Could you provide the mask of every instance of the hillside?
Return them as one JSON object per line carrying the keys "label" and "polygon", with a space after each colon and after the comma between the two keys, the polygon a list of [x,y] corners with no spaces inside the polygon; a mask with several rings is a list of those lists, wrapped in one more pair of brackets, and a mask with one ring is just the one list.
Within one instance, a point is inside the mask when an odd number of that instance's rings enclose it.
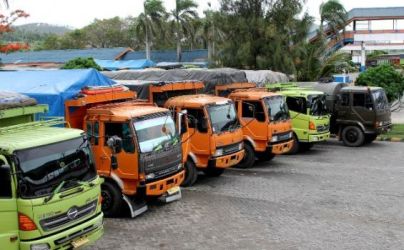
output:
{"label": "hillside", "polygon": [[26,24],[13,27],[14,32],[8,33],[2,35],[1,40],[7,42],[24,42],[33,43],[42,41],[46,39],[50,35],[62,35],[72,30],[70,28],[63,26],[52,25],[44,23],[32,23],[30,24]]}

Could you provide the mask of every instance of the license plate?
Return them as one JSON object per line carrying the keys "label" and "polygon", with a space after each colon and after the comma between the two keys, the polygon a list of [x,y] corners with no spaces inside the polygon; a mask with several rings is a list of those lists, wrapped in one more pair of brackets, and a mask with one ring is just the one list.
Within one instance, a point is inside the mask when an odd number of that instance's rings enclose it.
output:
{"label": "license plate", "polygon": [[81,239],[74,240],[72,243],[73,248],[75,249],[80,247],[88,243],[90,241],[86,238],[79,238]]}
{"label": "license plate", "polygon": [[174,194],[180,191],[180,187],[178,186],[171,188],[167,190],[167,193],[170,195]]}

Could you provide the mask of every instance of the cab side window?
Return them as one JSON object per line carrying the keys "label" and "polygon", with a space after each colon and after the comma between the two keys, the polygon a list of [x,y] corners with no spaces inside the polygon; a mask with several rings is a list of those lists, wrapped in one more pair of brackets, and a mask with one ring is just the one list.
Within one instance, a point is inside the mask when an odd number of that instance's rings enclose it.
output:
{"label": "cab side window", "polygon": [[265,115],[263,107],[261,102],[247,102],[243,101],[242,104],[242,117],[245,118],[255,118],[259,121],[265,121]]}
{"label": "cab side window", "polygon": [[372,101],[370,96],[369,94],[361,93],[354,93],[353,96],[353,106],[356,107],[364,107],[370,109],[373,107]]}
{"label": "cab side window", "polygon": [[286,100],[289,110],[294,111],[299,113],[303,113],[306,114],[306,102],[304,98],[298,97],[287,97]]}
{"label": "cab side window", "polygon": [[342,106],[349,106],[350,104],[350,102],[349,93],[343,93],[342,95],[341,93],[341,97],[340,104]]}
{"label": "cab side window", "polygon": [[97,122],[93,123],[89,121],[86,123],[87,137],[92,145],[98,145],[99,135],[99,123]]}
{"label": "cab side window", "polygon": [[104,143],[105,147],[107,145],[107,141],[110,137],[114,136],[118,136],[122,139],[123,149],[126,153],[134,153],[135,151],[135,147],[134,145],[131,131],[130,126],[128,123],[106,123],[104,124],[105,128],[105,139]]}
{"label": "cab side window", "polygon": [[200,132],[204,133],[207,132],[207,120],[202,109],[187,109],[188,111],[188,127],[191,128],[195,128]]}
{"label": "cab side window", "polygon": [[[5,168],[1,168],[0,171],[0,181],[1,185],[0,192],[0,199],[3,198],[10,198],[12,197],[11,180],[11,176],[9,171],[5,171],[7,170]],[[6,163],[1,160],[0,161],[0,166],[2,166]]]}

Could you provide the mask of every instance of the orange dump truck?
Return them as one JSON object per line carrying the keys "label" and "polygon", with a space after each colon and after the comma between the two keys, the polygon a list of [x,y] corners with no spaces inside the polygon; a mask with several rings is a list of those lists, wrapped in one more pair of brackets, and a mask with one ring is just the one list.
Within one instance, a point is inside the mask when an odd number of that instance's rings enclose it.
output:
{"label": "orange dump truck", "polygon": [[105,216],[116,216],[126,202],[133,218],[147,210],[146,199],[152,197],[159,197],[162,201],[170,202],[181,198],[181,192],[179,187],[185,176],[182,160],[182,153],[181,144],[178,132],[169,110],[164,108],[158,107],[148,102],[134,101],[135,93],[127,90],[113,88],[112,90],[104,89],[88,90],[84,91],[76,98],[65,102],[65,108],[66,120],[72,127],[84,129],[90,142],[99,175],[106,179],[102,187],[103,202],[102,206]]}
{"label": "orange dump truck", "polygon": [[244,159],[240,162],[239,166],[245,168],[251,167],[257,158],[263,161],[271,160],[274,156],[289,152],[293,145],[293,134],[291,122],[285,99],[282,95],[269,92],[265,89],[249,89],[237,90],[231,93],[228,97],[235,103],[238,116],[242,126],[244,141],[245,155]]}
{"label": "orange dump truck", "polygon": [[[233,101],[227,98],[208,95],[198,94],[205,86],[202,82],[194,81],[172,82],[154,82],[146,81],[143,85],[148,91],[147,97],[149,101],[165,107],[171,110],[176,115],[183,113],[187,113],[187,124],[182,125],[182,129],[187,131],[182,131],[183,136],[182,139],[186,163],[185,164],[185,179],[183,183],[184,186],[191,186],[196,182],[198,175],[198,170],[202,170],[207,176],[219,176],[223,173],[224,169],[237,165],[244,157],[244,151],[243,136],[242,132]],[[126,82],[126,86],[134,90],[139,91],[139,82],[132,86]],[[185,146],[187,142],[189,146]]]}

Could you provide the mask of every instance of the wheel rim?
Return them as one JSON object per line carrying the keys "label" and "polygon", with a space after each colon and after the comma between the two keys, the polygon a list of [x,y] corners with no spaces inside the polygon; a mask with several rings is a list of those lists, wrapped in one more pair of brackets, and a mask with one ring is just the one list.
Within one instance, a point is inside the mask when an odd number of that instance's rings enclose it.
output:
{"label": "wheel rim", "polygon": [[103,199],[102,204],[102,209],[103,211],[107,211],[111,208],[113,200],[112,201],[112,197],[111,195],[108,191],[102,190],[101,193]]}
{"label": "wheel rim", "polygon": [[357,141],[358,135],[357,131],[356,131],[352,129],[351,129],[349,130],[348,130],[346,134],[346,138],[348,142],[353,143]]}

